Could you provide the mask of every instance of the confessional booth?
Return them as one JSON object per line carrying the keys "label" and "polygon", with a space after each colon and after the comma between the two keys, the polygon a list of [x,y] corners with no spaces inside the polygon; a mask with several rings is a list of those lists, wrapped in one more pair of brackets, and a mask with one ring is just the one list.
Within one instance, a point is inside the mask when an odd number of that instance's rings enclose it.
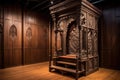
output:
{"label": "confessional booth", "polygon": [[49,31],[50,29],[50,41],[49,39],[50,45],[49,64],[49,71],[53,71],[58,70],[62,72],[66,72],[75,74],[75,78],[76,80],[78,79],[80,75],[87,75],[97,70],[98,70],[99,66],[98,44],[98,21],[101,14],[101,11],[86,0],[66,0],[62,2],[54,5],[49,8],[50,9],[50,13],[52,17],[52,21],[50,25],[51,25]]}

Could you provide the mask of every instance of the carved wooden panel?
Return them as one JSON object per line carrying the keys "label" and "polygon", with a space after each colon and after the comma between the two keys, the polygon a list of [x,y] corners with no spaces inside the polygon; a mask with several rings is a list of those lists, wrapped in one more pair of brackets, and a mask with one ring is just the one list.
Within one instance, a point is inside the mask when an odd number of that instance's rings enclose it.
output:
{"label": "carved wooden panel", "polygon": [[67,39],[68,37],[67,42],[69,43],[67,43],[69,48],[67,49],[69,50],[68,53],[70,54],[71,53],[75,54],[78,53],[79,47],[79,30],[75,23],[72,24],[68,26]]}
{"label": "carved wooden panel", "polygon": [[86,27],[87,27],[87,13],[85,11],[81,11],[80,20],[80,25]]}
{"label": "carved wooden panel", "polygon": [[9,67],[21,65],[22,60],[20,59],[22,59],[21,56],[21,41],[22,43],[21,38],[21,30],[22,32],[21,27],[21,18],[22,20],[21,15],[21,10],[19,5],[12,5],[8,6],[4,6],[4,64],[5,62],[4,67]]}
{"label": "carved wooden panel", "polygon": [[93,48],[93,39],[92,34],[93,34],[91,30],[88,30],[88,36],[87,34],[88,40],[88,55],[89,57],[92,56],[93,52],[92,54]]}
{"label": "carved wooden panel", "polygon": [[[75,20],[74,17],[75,16],[64,16],[66,17],[61,17],[57,22],[57,30],[62,31],[61,33],[61,37],[59,36],[57,36],[57,38],[61,38],[61,42],[57,41],[57,42],[59,45],[62,41],[61,48],[62,49],[64,50],[62,50],[65,55],[67,51],[68,52],[66,47],[68,44],[67,42],[66,44],[66,39],[68,30],[68,26]],[[70,25],[70,27],[71,27],[71,26]]]}
{"label": "carved wooden panel", "polygon": [[88,71],[92,71],[94,68],[94,64],[93,59],[89,59],[88,62]]}
{"label": "carved wooden panel", "polygon": [[32,37],[32,30],[29,26],[26,31],[26,37],[29,41]]}
{"label": "carved wooden panel", "polygon": [[[39,14],[33,13],[32,12],[29,14],[30,11],[23,11],[23,16],[22,13],[22,9],[21,5],[17,4],[12,4],[8,5],[4,5],[4,12],[3,12],[3,7],[1,6],[0,5],[0,67],[3,66],[6,68],[7,67],[17,66],[19,65],[35,63],[44,61],[48,60],[48,41],[47,43],[48,37],[48,30],[47,32],[48,26],[48,21],[47,17]],[[2,48],[4,52],[4,56],[1,55],[3,55]],[[3,64],[2,59],[4,62],[4,65],[2,65],[1,64]],[[4,41],[3,43],[3,39],[4,37]],[[28,12],[28,14],[25,13]],[[5,25],[1,27],[2,26],[1,25]],[[4,13],[4,15],[2,14]],[[4,28],[4,32],[3,30]],[[3,59],[4,57],[4,60]]]}
{"label": "carved wooden panel", "polygon": [[[86,6],[81,6],[81,15],[80,20],[81,20],[80,24],[82,28],[81,27],[82,31],[82,53],[80,54],[87,54],[86,58],[87,57],[89,59],[87,63],[87,73],[89,73],[93,71],[99,67],[98,63],[99,64],[98,56],[99,58],[98,53],[98,19],[99,13],[95,12],[98,10],[94,11],[96,10],[89,7],[91,6],[84,7]],[[85,47],[86,44],[86,49]]]}
{"label": "carved wooden panel", "polygon": [[13,24],[12,24],[9,30],[9,35],[12,40],[14,40],[17,36],[17,29],[15,25]]}
{"label": "carved wooden panel", "polygon": [[82,48],[83,50],[87,50],[87,28],[83,28],[82,33]]}
{"label": "carved wooden panel", "polygon": [[45,17],[40,17],[40,15],[36,13],[28,12],[26,11],[24,15],[24,30],[23,28],[24,32],[24,42],[23,40],[24,46],[24,64],[30,64],[39,62],[46,61],[48,59],[48,55],[47,53],[48,47],[47,49],[48,44],[47,42],[48,38],[47,33],[48,23],[47,19],[43,18]]}

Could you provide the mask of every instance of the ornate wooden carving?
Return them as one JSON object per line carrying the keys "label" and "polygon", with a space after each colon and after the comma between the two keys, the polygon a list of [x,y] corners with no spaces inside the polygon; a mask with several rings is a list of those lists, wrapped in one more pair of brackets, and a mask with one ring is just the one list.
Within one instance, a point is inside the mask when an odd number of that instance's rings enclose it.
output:
{"label": "ornate wooden carving", "polygon": [[32,31],[31,27],[28,27],[26,31],[26,37],[29,41],[32,37]]}
{"label": "ornate wooden carving", "polygon": [[[98,54],[97,49],[97,32],[98,34],[97,28],[97,24],[98,18],[100,14],[101,11],[100,11],[88,2],[86,1],[88,0],[65,0],[64,2],[57,4],[51,7],[50,8],[51,15],[56,15],[51,17],[53,17],[55,32],[55,39],[56,55],[59,55],[58,56],[54,58],[53,62],[57,64],[57,58],[59,61],[59,57],[61,57],[62,56],[57,54],[59,53],[59,48],[62,50],[62,54],[65,56],[71,55],[71,53],[75,55],[74,57],[76,61],[75,60],[76,68],[76,80],[77,80],[78,76],[78,71],[81,70],[79,71],[85,70],[85,74],[87,74],[91,72],[95,71],[95,69],[99,67],[97,65],[98,61],[98,55],[95,54]],[[61,47],[60,47],[56,47],[59,43]],[[96,65],[96,68],[93,67],[95,67]]]}
{"label": "ornate wooden carving", "polygon": [[88,37],[87,35],[88,39],[88,56],[91,57],[92,56],[93,46],[93,42],[92,31],[88,29]]}
{"label": "ornate wooden carving", "polygon": [[69,24],[67,33],[67,37],[66,41],[68,41],[65,43],[69,45],[67,45],[68,49],[68,52],[66,53],[71,54],[71,53],[74,54],[78,53],[79,47],[79,30],[74,20],[71,24]]}
{"label": "ornate wooden carving", "polygon": [[80,20],[81,20],[80,23],[81,26],[85,26],[86,22],[86,17],[84,13],[81,13]]}
{"label": "ornate wooden carving", "polygon": [[9,35],[12,40],[14,40],[17,36],[17,29],[15,25],[14,24],[12,25],[11,26],[9,30]]}

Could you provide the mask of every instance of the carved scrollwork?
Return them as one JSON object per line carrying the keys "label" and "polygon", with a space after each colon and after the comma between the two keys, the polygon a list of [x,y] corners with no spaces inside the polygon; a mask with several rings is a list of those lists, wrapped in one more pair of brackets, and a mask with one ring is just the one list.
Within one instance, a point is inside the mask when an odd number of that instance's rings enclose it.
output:
{"label": "carved scrollwork", "polygon": [[9,35],[12,40],[14,40],[17,36],[17,29],[15,25],[14,24],[12,25],[11,26],[9,30]]}
{"label": "carved scrollwork", "polygon": [[26,31],[26,37],[29,41],[32,37],[32,31],[31,27],[28,27]]}
{"label": "carved scrollwork", "polygon": [[67,32],[67,27],[71,22],[75,20],[74,17],[75,16],[66,16],[61,18],[60,18],[57,23],[57,28],[58,30],[62,30],[66,32]]}

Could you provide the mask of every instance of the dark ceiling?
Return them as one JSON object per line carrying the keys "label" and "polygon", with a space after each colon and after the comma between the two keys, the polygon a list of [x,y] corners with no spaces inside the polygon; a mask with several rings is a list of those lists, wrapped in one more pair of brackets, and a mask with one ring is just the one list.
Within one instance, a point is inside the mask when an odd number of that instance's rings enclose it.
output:
{"label": "dark ceiling", "polygon": [[[42,11],[47,12],[49,11],[49,7],[60,2],[64,1],[66,0],[0,0],[0,3],[3,4],[11,4],[15,3],[16,4],[17,3],[22,5],[26,8],[32,10],[40,12]],[[90,2],[95,5],[98,5],[103,3],[105,1],[103,0],[87,0]]]}

